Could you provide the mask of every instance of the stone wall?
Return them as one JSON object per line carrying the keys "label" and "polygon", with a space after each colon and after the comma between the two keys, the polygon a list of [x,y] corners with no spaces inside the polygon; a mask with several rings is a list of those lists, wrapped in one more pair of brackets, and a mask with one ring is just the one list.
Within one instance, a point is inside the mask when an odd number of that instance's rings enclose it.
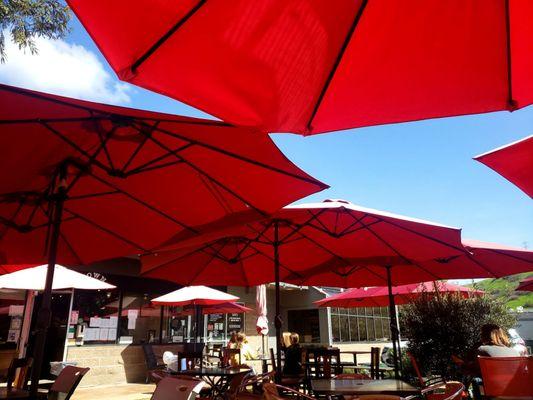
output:
{"label": "stone wall", "polygon": [[[66,361],[71,361],[76,362],[79,367],[90,367],[91,369],[81,382],[81,386],[86,386],[123,383],[144,382],[146,377],[146,368],[144,355],[142,346],[138,345],[92,345],[88,346],[68,346]],[[156,356],[161,357],[163,352],[167,350],[171,351],[175,353],[181,349],[180,345],[167,344],[169,345],[153,345],[153,349]]]}

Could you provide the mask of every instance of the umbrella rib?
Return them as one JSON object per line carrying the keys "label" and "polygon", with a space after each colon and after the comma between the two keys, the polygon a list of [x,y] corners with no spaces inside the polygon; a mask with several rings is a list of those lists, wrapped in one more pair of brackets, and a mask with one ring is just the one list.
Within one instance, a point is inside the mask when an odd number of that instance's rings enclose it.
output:
{"label": "umbrella rib", "polygon": [[[206,177],[207,179],[216,184],[241,201],[249,206],[261,214],[266,215],[264,211],[261,210],[250,202],[245,199],[234,191],[223,184],[216,179],[210,176],[204,171],[199,167],[182,156],[180,155],[174,154],[176,158],[183,160],[183,162],[194,170],[198,173]],[[149,140],[151,140],[162,148],[169,152],[172,152],[169,148],[158,140],[151,136],[150,136]]]}
{"label": "umbrella rib", "polygon": [[307,130],[310,131],[312,130],[312,123],[316,115],[326,93],[330,85],[347,48],[360,21],[369,0],[363,0],[348,31],[343,43],[332,67],[322,88],[316,103],[313,109],[309,119],[306,125]]}
{"label": "umbrella rib", "polygon": [[[365,229],[364,225],[359,227],[354,229],[346,232],[342,232],[341,235],[344,236],[353,234],[357,232]],[[367,226],[372,226],[380,223],[384,221],[378,220],[367,224]]]}
{"label": "umbrella rib", "polygon": [[459,251],[463,253],[466,251],[464,247],[462,248],[456,246],[436,238],[422,233],[412,229],[403,226],[393,222],[389,220],[386,220],[380,217],[375,217],[379,220],[385,223],[395,226],[395,227],[409,232],[440,244],[444,246],[446,246]]}
{"label": "umbrella rib", "polygon": [[79,264],[83,264],[83,260],[82,260],[74,249],[74,248],[69,241],[68,241],[63,232],[60,231],[60,237],[62,238],[66,245],[69,249],[73,256],[77,259]]}
{"label": "umbrella rib", "polygon": [[370,227],[367,227],[363,222],[363,224],[369,232],[373,234],[375,237],[392,250],[401,258],[405,260],[408,264],[412,264],[416,266],[427,273],[435,279],[437,280],[441,279],[440,277],[429,271],[429,270],[418,263],[410,259],[405,256],[387,241],[384,239],[376,232]]}
{"label": "umbrella rib", "polygon": [[[134,168],[129,171],[125,171],[126,168],[124,168],[125,175],[131,175],[140,173],[146,170],[151,170],[147,168],[167,158],[174,156],[178,156],[179,158],[179,163],[184,161],[177,155],[178,152],[187,148],[192,145],[189,143],[176,149],[154,158]],[[150,138],[146,135],[144,138],[145,142]]]}
{"label": "umbrella rib", "polygon": [[495,249],[485,249],[487,250],[503,256],[508,257],[531,264],[533,265],[533,262],[527,259],[512,254],[506,253],[503,251]]}
{"label": "umbrella rib", "polygon": [[175,223],[183,228],[191,231],[194,233],[198,233],[197,230],[191,227],[169,215],[155,207],[136,197],[128,192],[123,190],[91,172],[89,172],[92,177],[98,181],[102,183],[119,192],[128,198],[136,202],[159,215]]}
{"label": "umbrella rib", "polygon": [[311,223],[313,220],[317,220],[320,215],[325,212],[325,209],[321,209],[318,213],[314,214],[315,213],[311,213],[312,217],[308,219],[308,220],[301,224],[294,224],[296,223],[287,222],[289,226],[296,226],[296,228],[292,227],[292,231],[290,232],[284,237],[280,239],[280,243],[283,243],[292,236],[293,236],[306,226],[310,226],[314,228],[314,229],[321,230],[318,228],[313,226]]}
{"label": "umbrella rib", "polygon": [[512,75],[512,57],[511,34],[511,29],[510,6],[510,0],[505,0],[505,17],[506,39],[506,48],[507,70],[508,102],[508,108],[511,110],[515,110],[517,107],[517,101],[513,98]]}
{"label": "umbrella rib", "polygon": [[219,205],[223,209],[228,213],[232,212],[231,206],[229,205],[227,201],[224,197],[223,193],[221,193],[217,186],[212,183],[203,175],[199,173],[200,180],[204,186]]}
{"label": "umbrella rib", "polygon": [[[49,97],[49,95],[37,92],[32,92],[28,90],[16,87],[4,85],[0,83],[0,90],[6,91],[49,102],[89,112],[93,112],[102,115],[102,117],[94,116],[89,117],[63,118],[40,119],[40,118],[17,120],[0,120],[0,124],[23,123],[38,123],[43,121],[47,122],[70,122],[90,120],[94,118],[99,119],[110,119],[111,116],[118,115],[108,111],[104,111],[88,106],[72,103],[68,101],[57,98]],[[136,117],[124,116],[127,118],[132,118],[138,121],[157,121],[182,124],[233,127],[233,125],[223,121],[207,120],[184,117],[188,120],[182,121],[168,118]],[[146,110],[141,110],[131,109],[131,111],[140,111],[151,112]]]}
{"label": "umbrella rib", "polygon": [[191,142],[193,144],[224,155],[262,168],[270,170],[274,172],[288,176],[295,179],[310,183],[323,189],[328,188],[329,186],[310,177],[302,176],[262,162],[249,158],[244,156],[198,140],[189,138],[187,137],[160,127],[154,129],[159,132],[182,140]]}
{"label": "umbrella rib", "polygon": [[[215,258],[217,258],[218,254],[220,254],[220,250],[217,255],[217,253],[213,253],[206,263],[200,268],[188,282],[187,286],[190,286],[194,284],[196,279],[204,272]],[[224,248],[223,246],[221,250]]]}
{"label": "umbrella rib", "polygon": [[[43,121],[40,121],[41,124],[50,131],[68,144],[81,154],[89,159],[93,157],[91,154],[84,150],[75,143],[69,139],[56,129],[52,127],[47,123]],[[104,171],[109,172],[109,168],[99,161],[93,158],[92,164],[96,165],[103,169]]]}
{"label": "umbrella rib", "polygon": [[193,250],[178,257],[173,258],[170,260],[158,265],[154,267],[149,270],[142,273],[140,274],[142,275],[146,274],[152,271],[154,271],[181,260],[193,255],[196,253],[205,252],[206,254],[210,254],[205,251],[205,249],[213,245],[211,244],[206,244],[198,248]]}
{"label": "umbrella rib", "polygon": [[[141,143],[140,142],[128,159],[124,164],[122,168],[123,171],[126,171],[127,169],[144,146],[148,140],[149,134],[144,134]],[[154,128],[155,128],[159,125],[160,121],[156,121],[152,127],[151,126],[151,130],[150,135]]]}
{"label": "umbrella rib", "polygon": [[98,197],[116,194],[120,194],[120,192],[115,190],[111,190],[113,191],[110,191],[95,193],[83,195],[73,196],[69,196],[68,199],[70,201],[77,200],[81,200],[85,199]]}
{"label": "umbrella rib", "polygon": [[133,74],[136,74],[138,68],[161,46],[185,23],[206,3],[206,0],[199,0],[196,5],[192,8],[179,20],[162,36],[143,54],[131,65],[131,70]]}
{"label": "umbrella rib", "polygon": [[110,229],[103,226],[67,208],[64,209],[75,217],[100,230],[138,249],[142,253],[148,252],[148,250],[144,248],[140,245],[130,240],[115,232]]}

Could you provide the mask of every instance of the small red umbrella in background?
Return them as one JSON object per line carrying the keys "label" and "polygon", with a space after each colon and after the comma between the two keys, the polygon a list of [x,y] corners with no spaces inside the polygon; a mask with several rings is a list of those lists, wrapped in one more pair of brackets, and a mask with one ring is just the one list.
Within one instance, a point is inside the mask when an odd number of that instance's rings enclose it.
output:
{"label": "small red umbrella in background", "polygon": [[[365,307],[387,307],[389,303],[388,287],[371,287],[367,288],[354,288],[314,302],[318,307],[338,307],[342,308]],[[481,296],[484,292],[471,288],[457,285],[444,281],[440,282],[425,282],[418,284],[412,284],[392,287],[392,293],[395,297],[395,304],[400,305],[409,303],[422,295],[438,292],[446,292],[457,293],[464,297]]]}
{"label": "small red umbrella in background", "polygon": [[515,290],[520,291],[533,291],[533,276],[522,281],[519,285]]}
{"label": "small red umbrella in background", "polygon": [[196,342],[200,333],[199,330],[200,317],[203,312],[202,310],[204,306],[213,306],[237,301],[239,298],[224,292],[204,286],[188,286],[156,298],[152,299],[152,303],[156,305],[179,306],[193,306],[195,313],[195,342]]}
{"label": "small red umbrella in background", "polygon": [[533,134],[528,137],[477,156],[474,159],[484,164],[504,177],[518,187],[529,196],[533,198]]}
{"label": "small red umbrella in background", "polygon": [[[243,305],[237,303],[231,302],[219,304],[216,305],[202,306],[201,313],[205,315],[210,314],[222,314],[241,313],[245,313],[253,311],[252,309]],[[179,316],[194,315],[194,308],[190,307],[184,307],[184,309],[176,314]]]}
{"label": "small red umbrella in background", "polygon": [[[228,224],[226,228],[188,240],[182,240],[178,234],[173,243],[170,239],[161,250],[141,258],[143,275],[155,278],[166,279],[182,284],[224,284],[232,286],[252,286],[272,282],[276,282],[276,343],[281,344],[280,282],[293,278],[296,282],[308,277],[306,273],[318,265],[328,264],[328,271],[334,271],[343,276],[358,271],[382,285],[390,283],[391,270],[397,271],[410,282],[420,282],[420,268],[408,269],[404,273],[403,267],[397,267],[399,259],[404,264],[417,267],[419,261],[458,256],[465,252],[460,240],[460,230],[425,221],[358,206],[344,200],[327,200],[323,202],[287,206],[267,219],[236,227]],[[354,265],[351,261],[355,258],[366,261],[365,265]],[[429,273],[424,280],[440,278]],[[278,365],[281,365],[281,354],[278,347]],[[395,323],[391,308],[391,324]],[[210,232],[204,226],[201,231]]]}
{"label": "small red umbrella in background", "polygon": [[66,0],[120,79],[177,99],[237,125],[255,126],[266,132],[290,132],[310,134],[365,126],[502,110],[512,110],[529,105],[533,100],[533,61],[531,39],[533,35],[533,2],[526,0],[420,0],[398,1],[363,0],[253,0],[214,1],[198,0],[146,0],[133,3],[127,0]]}
{"label": "small red umbrella in background", "polygon": [[0,84],[0,169],[5,172],[0,176],[0,263],[49,263],[48,274],[38,323],[34,359],[32,393],[36,391],[41,367],[46,331],[50,321],[50,305],[54,266],[58,261],[67,264],[84,264],[97,260],[146,252],[178,232],[193,236],[201,233],[193,227],[248,211],[251,218],[262,217],[297,199],[326,187],[300,170],[285,157],[268,137],[245,128],[232,127],[225,123],[124,108],[77,100]]}

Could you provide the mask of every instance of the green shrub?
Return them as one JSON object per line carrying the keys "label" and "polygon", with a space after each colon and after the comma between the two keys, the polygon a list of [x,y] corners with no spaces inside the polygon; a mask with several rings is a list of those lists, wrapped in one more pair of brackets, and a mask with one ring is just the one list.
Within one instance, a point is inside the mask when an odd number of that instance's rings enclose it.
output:
{"label": "green shrub", "polygon": [[509,311],[502,302],[488,296],[464,298],[454,293],[440,293],[436,295],[425,293],[412,303],[402,307],[400,318],[402,329],[402,338],[409,341],[408,350],[416,359],[422,372],[427,375],[441,375],[448,378],[457,378],[459,373],[451,359],[452,354],[465,359],[479,344],[479,334],[481,326],[488,323],[495,323],[506,329],[513,327],[517,320]]}

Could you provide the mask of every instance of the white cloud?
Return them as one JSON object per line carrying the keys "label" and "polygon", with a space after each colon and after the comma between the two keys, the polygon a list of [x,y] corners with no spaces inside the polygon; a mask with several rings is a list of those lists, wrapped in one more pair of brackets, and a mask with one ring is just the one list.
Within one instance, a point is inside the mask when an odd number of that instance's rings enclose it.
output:
{"label": "white cloud", "polygon": [[71,44],[61,40],[52,40],[38,37],[35,41],[38,49],[38,54],[32,55],[29,49],[19,50],[17,46],[8,39],[10,35],[6,34],[6,42],[7,60],[4,64],[0,64],[0,82],[11,85],[82,99],[115,104],[124,104],[130,102],[130,96],[131,86],[118,80],[106,70],[96,55],[81,45]]}

